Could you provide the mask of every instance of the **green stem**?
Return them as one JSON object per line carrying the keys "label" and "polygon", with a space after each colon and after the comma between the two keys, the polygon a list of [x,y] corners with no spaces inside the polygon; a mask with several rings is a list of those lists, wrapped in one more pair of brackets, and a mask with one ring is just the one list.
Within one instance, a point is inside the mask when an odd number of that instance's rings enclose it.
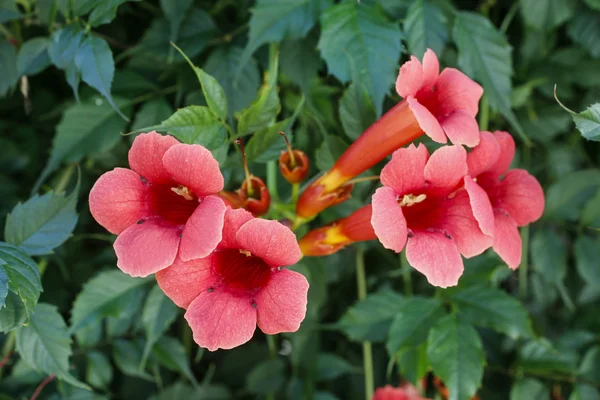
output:
{"label": "green stem", "polygon": [[408,263],[406,256],[406,252],[404,251],[399,254],[400,262],[400,267],[402,272],[404,287],[404,292],[405,296],[412,296],[413,292],[412,287],[412,280],[411,276],[412,268]]}
{"label": "green stem", "polygon": [[487,131],[489,127],[489,106],[488,99],[486,95],[483,95],[482,99],[481,100],[481,104],[479,118],[479,126],[481,131]]}
{"label": "green stem", "polygon": [[299,195],[300,184],[299,183],[295,183],[293,184],[292,185],[292,189],[291,200],[294,205],[297,203]]}
{"label": "green stem", "polygon": [[514,2],[513,4],[507,13],[502,22],[500,27],[500,31],[504,33],[506,32],[516,13],[519,9],[519,2]]}
{"label": "green stem", "polygon": [[528,289],[528,259],[529,237],[529,226],[527,225],[521,229],[522,251],[522,259],[521,264],[519,267],[519,284],[518,282],[519,294],[521,300],[525,301],[527,297]]}
{"label": "green stem", "polygon": [[[274,360],[277,358],[277,339],[276,335],[271,335],[267,334],[266,337],[268,347],[269,359]],[[275,394],[274,392],[270,392],[266,395],[267,400],[275,400]]]}
{"label": "green stem", "polygon": [[65,191],[68,184],[75,170],[75,165],[71,164],[64,170],[57,184],[54,189],[56,194],[57,193],[61,193]]}
{"label": "green stem", "polygon": [[563,281],[561,281],[557,283],[557,287],[560,295],[564,304],[570,310],[568,311],[574,312],[575,310],[575,306],[573,302]]}
{"label": "green stem", "polygon": [[[365,395],[365,400],[370,400],[374,392],[374,376],[373,369],[372,346],[370,341],[363,341],[362,345],[363,349],[363,363],[364,373]],[[364,250],[357,246],[356,257],[356,274],[358,294],[358,300],[364,300],[367,296],[367,286],[364,259]]]}
{"label": "green stem", "polygon": [[267,164],[267,187],[269,191],[271,198],[271,202],[277,202],[279,199],[277,184],[277,165],[275,161],[269,161]]}

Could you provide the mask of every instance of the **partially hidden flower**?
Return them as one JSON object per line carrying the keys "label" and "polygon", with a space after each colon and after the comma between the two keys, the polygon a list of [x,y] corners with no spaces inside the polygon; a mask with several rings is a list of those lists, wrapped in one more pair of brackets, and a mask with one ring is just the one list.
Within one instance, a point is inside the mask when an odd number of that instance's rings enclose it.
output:
{"label": "partially hidden flower", "polygon": [[375,122],[347,149],[330,170],[307,187],[298,201],[297,214],[300,218],[308,219],[329,207],[347,199],[349,190],[341,190],[349,180],[370,168],[398,149],[426,133],[434,142],[445,143],[449,140],[453,143],[473,147],[479,143],[479,131],[475,117],[478,111],[478,104],[483,92],[482,87],[458,70],[453,68],[445,68],[440,74],[438,57],[429,48],[425,53],[422,63],[414,56],[402,66],[396,84],[396,90],[404,99]]}
{"label": "partially hidden flower", "polygon": [[387,385],[381,388],[377,388],[371,400],[429,400],[422,397],[417,389],[411,384],[407,383],[399,387],[392,387],[391,385]]}
{"label": "partially hidden flower", "polygon": [[305,152],[298,149],[292,149],[290,142],[284,132],[278,132],[284,137],[288,151],[282,151],[279,158],[279,168],[282,175],[289,183],[294,184],[304,181],[309,171],[310,162]]}
{"label": "partially hidden flower", "polygon": [[225,213],[222,240],[214,251],[207,257],[185,262],[179,259],[170,267],[159,272],[156,276],[159,286],[177,305],[187,310],[185,316],[193,332],[193,337],[197,344],[212,351],[219,349],[230,349],[251,340],[257,325],[266,334],[296,331],[305,317],[307,301],[308,282],[303,275],[282,267],[294,264],[300,259],[301,255],[294,233],[279,222],[255,218],[246,210],[228,208]]}
{"label": "partially hidden flower", "polygon": [[372,198],[372,225],[379,240],[386,248],[399,252],[406,248],[406,256],[410,265],[425,275],[430,283],[435,286],[446,287],[456,285],[464,269],[461,255],[468,258],[480,254],[491,246],[494,233],[494,222],[490,203],[485,192],[467,174],[467,154],[462,146],[446,146],[439,149],[430,156],[425,146],[421,144],[418,148],[413,145],[396,151],[391,160],[382,170],[381,181],[384,186],[378,189]]}
{"label": "partially hidden flower", "polygon": [[166,268],[174,262],[177,256],[184,261],[209,255],[221,240],[223,221],[226,205],[215,194],[222,190],[224,182],[218,163],[207,149],[199,145],[180,144],[173,136],[163,136],[154,131],[136,136],[128,155],[130,169],[117,168],[102,175],[94,185],[89,196],[90,211],[97,222],[110,232],[118,235],[114,247],[118,259],[117,266],[131,276],[146,276]]}
{"label": "partially hidden flower", "polygon": [[476,184],[485,191],[491,203],[493,211],[495,230],[493,245],[494,250],[510,268],[516,269],[521,262],[522,244],[518,228],[538,220],[542,216],[544,209],[544,195],[542,187],[536,179],[525,170],[521,169],[508,170],[515,154],[515,142],[509,133],[501,131],[491,132],[481,132],[481,143],[468,154],[467,159],[470,176],[476,180]]}

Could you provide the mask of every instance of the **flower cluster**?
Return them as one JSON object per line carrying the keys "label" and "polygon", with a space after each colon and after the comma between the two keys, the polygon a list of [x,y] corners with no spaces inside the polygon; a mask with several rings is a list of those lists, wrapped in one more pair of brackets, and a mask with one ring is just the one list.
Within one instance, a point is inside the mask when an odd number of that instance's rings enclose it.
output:
{"label": "flower cluster", "polygon": [[[308,221],[324,209],[349,199],[354,184],[352,179],[392,154],[380,175],[381,187],[373,194],[371,202],[347,217],[311,231],[298,241],[292,229],[277,221],[258,218],[270,212],[271,197],[263,179],[250,174],[244,157],[245,180],[237,191],[224,191],[224,179],[217,161],[208,150],[200,145],[182,144],[172,137],[152,132],[137,136],[129,152],[129,169],[117,168],[100,177],[89,194],[91,215],[107,230],[118,235],[114,245],[119,268],[134,277],[155,274],[160,288],[183,309],[197,344],[210,350],[229,349],[251,340],[257,326],[266,334],[297,331],[306,314],[308,282],[301,274],[282,267],[293,265],[303,256],[329,255],[354,242],[378,239],[384,247],[399,252],[405,249],[409,264],[426,276],[431,285],[443,287],[456,285],[463,272],[463,258],[479,255],[491,246],[513,270],[520,264],[521,244],[518,228],[539,219],[544,209],[544,195],[538,181],[525,170],[509,169],[515,154],[515,142],[507,132],[480,132],[475,119],[483,89],[457,69],[447,68],[440,72],[437,56],[429,49],[421,62],[414,57],[401,67],[395,89],[404,99],[372,125],[340,157],[331,170],[308,185],[296,203],[299,186],[309,172],[309,160],[305,153],[288,145],[278,161],[282,175],[292,186],[294,228]],[[404,146],[424,135],[444,145],[431,154],[424,144]],[[397,389],[385,388],[379,398],[391,398],[386,393]]]}

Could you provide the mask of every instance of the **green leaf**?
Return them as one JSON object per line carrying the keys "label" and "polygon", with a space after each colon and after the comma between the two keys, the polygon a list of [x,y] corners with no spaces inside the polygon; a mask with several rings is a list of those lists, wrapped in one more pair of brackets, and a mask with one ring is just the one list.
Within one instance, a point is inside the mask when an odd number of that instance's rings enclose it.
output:
{"label": "green leaf", "polygon": [[341,122],[345,133],[350,139],[355,140],[376,120],[376,115],[371,101],[366,93],[358,82],[352,82],[344,92],[339,105],[339,113]]}
{"label": "green leaf", "polygon": [[[318,35],[316,31],[312,31],[305,39],[283,41],[280,46],[280,55],[281,73],[286,76],[299,86],[305,94],[309,94],[311,81],[316,78],[322,63],[320,55],[317,49]],[[301,64],[297,60],[302,60]]]}
{"label": "green leaf", "polygon": [[228,101],[228,111],[230,118],[234,113],[243,109],[249,105],[256,96],[260,83],[260,77],[258,67],[255,60],[251,58],[242,66],[240,72],[237,71],[243,51],[241,48],[233,46],[224,46],[222,47],[217,47],[209,56],[204,66],[204,70],[216,79],[222,86]]}
{"label": "green leaf", "polygon": [[146,344],[144,349],[143,360],[147,358],[151,351],[154,345],[174,321],[178,314],[178,308],[162,291],[157,284],[151,290],[145,302],[142,314],[142,324],[145,330],[146,336]]}
{"label": "green leaf", "polygon": [[523,306],[520,301],[501,290],[480,285],[475,285],[467,288],[454,291],[449,298],[459,307],[459,314],[462,319],[474,325],[493,329],[503,333],[515,339],[519,337],[531,337],[533,333],[530,320],[526,310]]}
{"label": "green leaf", "polygon": [[524,140],[528,140],[524,134],[522,129],[512,110],[510,101],[512,90],[511,77],[513,73],[512,60],[512,50],[503,33],[493,26],[491,22],[484,16],[470,12],[458,12],[454,21],[453,36],[459,51],[458,62],[461,69],[469,76],[480,81],[491,106],[499,110],[500,112],[520,134]]}
{"label": "green leaf", "polygon": [[593,58],[600,58],[600,12],[581,8],[567,26],[567,34],[574,42],[586,49]]}
{"label": "green leaf", "polygon": [[27,311],[32,311],[37,302],[42,289],[40,273],[37,264],[20,248],[11,244],[0,242],[0,269],[4,270],[8,278],[8,289],[19,295]]}
{"label": "green leaf", "polygon": [[257,365],[250,371],[246,377],[246,388],[250,393],[257,394],[265,394],[270,392],[274,392],[281,388],[285,382],[285,362],[278,358],[276,359],[264,361]]}
{"label": "green leaf", "polygon": [[338,136],[334,135],[327,135],[316,152],[315,163],[319,170],[323,172],[328,171],[332,168],[336,161],[348,147],[348,144]]}
{"label": "green leaf", "polygon": [[[181,25],[185,16],[193,3],[193,0],[181,0],[177,2],[166,0],[160,0],[160,5],[165,14],[170,26],[170,33],[169,38],[172,43],[177,40]],[[169,48],[169,62],[171,62],[174,54],[173,48]]]}
{"label": "green leaf", "polygon": [[0,332],[6,333],[19,327],[26,322],[28,315],[26,307],[20,297],[16,294],[9,291],[7,296],[4,301],[4,306],[0,310]]}
{"label": "green leaf", "polygon": [[561,372],[570,375],[575,368],[576,357],[574,353],[562,353],[553,348],[551,344],[545,339],[533,340],[524,345],[519,351],[518,358],[518,365],[525,373],[542,374],[547,374],[551,372]]}
{"label": "green leaf", "polygon": [[147,289],[146,285],[141,285],[129,291],[119,298],[119,304],[116,313],[107,317],[106,334],[111,337],[116,337],[123,336],[128,332],[131,327],[137,328],[141,319],[141,313],[144,299],[147,293]]}
{"label": "green leaf", "polygon": [[111,94],[111,87],[115,69],[112,52],[109,46],[105,40],[95,36],[87,36],[82,41],[75,54],[75,63],[81,75],[82,80],[100,92],[108,101],[115,111],[124,119],[128,121],[128,118],[120,111]]}
{"label": "green leaf", "polygon": [[407,40],[410,53],[420,58],[422,58],[426,50],[429,48],[439,55],[442,55],[449,37],[449,31],[448,20],[442,11],[434,4],[428,0],[418,0],[413,2],[409,8],[403,25]]}
{"label": "green leaf", "polygon": [[22,45],[19,51],[17,62],[18,75],[34,75],[40,72],[50,65],[50,59],[48,53],[48,47],[50,42],[47,38],[38,37],[29,40]]}
{"label": "green leaf", "polygon": [[600,241],[587,236],[582,235],[577,238],[574,245],[574,252],[577,270],[582,279],[589,285],[600,287],[600,271],[598,268],[598,260],[600,260]]}
{"label": "green leaf", "polygon": [[74,63],[76,53],[83,39],[83,30],[76,24],[70,25],[54,32],[51,37],[51,42],[48,46],[48,53],[53,64],[61,69],[65,69],[70,65]]}
{"label": "green leaf", "polygon": [[203,93],[207,104],[217,117],[223,120],[227,117],[227,99],[224,90],[217,80],[200,68],[194,65],[181,49],[174,45],[173,45],[185,59],[194,71],[202,88]]}
{"label": "green leaf", "polygon": [[449,400],[459,400],[468,399],[475,394],[482,381],[485,360],[485,356],[480,338],[476,330],[469,324],[453,315],[449,315],[440,321],[430,332],[428,337],[427,352],[431,365],[435,374],[442,379],[448,388],[449,394]]}
{"label": "green leaf", "polygon": [[582,210],[581,217],[581,223],[583,226],[595,228],[600,228],[600,191],[598,191],[594,197],[586,203]]}
{"label": "green leaf", "polygon": [[265,83],[261,88],[258,97],[250,106],[241,113],[238,124],[238,134],[241,136],[249,134],[268,127],[279,113],[281,108],[279,98],[276,87]]}
{"label": "green leaf", "polygon": [[[49,160],[37,181],[32,192],[37,191],[42,182],[64,161],[71,162],[79,162],[84,157],[92,153],[106,151],[113,147],[121,138],[120,133],[125,132],[126,121],[119,117],[107,103],[98,97],[75,105],[67,109],[56,128],[56,134],[54,138]],[[121,100],[117,99],[117,103],[124,104]]]}
{"label": "green leaf", "polygon": [[558,181],[550,185],[546,193],[546,207],[545,214],[559,219],[574,221],[578,219],[584,204],[595,194],[600,186],[600,170],[594,169],[587,169],[574,172],[565,175]]}
{"label": "green leaf", "polygon": [[4,40],[0,40],[0,71],[3,71],[0,75],[0,97],[7,95],[19,78],[19,75],[17,69],[17,56],[15,47],[10,43]]}
{"label": "green leaf", "polygon": [[384,340],[391,325],[392,321],[404,299],[402,296],[390,290],[384,290],[368,295],[366,299],[356,303],[348,309],[335,326],[344,331],[349,338],[356,341],[361,341],[365,340],[379,342]]}
{"label": "green leaf", "polygon": [[578,374],[579,377],[583,378],[584,381],[589,382],[600,382],[600,370],[598,367],[600,364],[600,346],[597,345],[587,350],[583,358],[579,367]]}
{"label": "green leaf", "polygon": [[542,399],[550,399],[550,392],[544,384],[538,380],[530,378],[526,378],[517,381],[511,388],[510,396],[510,400],[519,400]]}
{"label": "green leaf", "polygon": [[122,300],[128,301],[126,294],[149,282],[154,278],[132,278],[118,270],[110,270],[101,272],[85,284],[75,300],[71,313],[71,332],[74,332],[99,319],[109,316],[118,316],[121,310],[126,305]]}
{"label": "green leaf", "polygon": [[97,351],[89,351],[86,355],[87,360],[86,381],[94,387],[103,389],[108,387],[113,377],[113,373],[112,366],[108,358],[104,354]]}
{"label": "green leaf", "polygon": [[76,379],[69,373],[69,358],[72,354],[70,337],[65,323],[55,306],[39,303],[32,314],[28,326],[20,328],[16,336],[16,349],[24,360],[36,370],[49,374],[56,374],[57,377],[74,386],[86,389],[90,388]]}
{"label": "green leaf", "polygon": [[157,125],[170,117],[173,113],[173,108],[163,97],[151,100],[142,104],[133,121],[131,128],[132,131],[141,131],[147,127]]}
{"label": "green leaf", "polygon": [[333,380],[339,377],[350,373],[357,372],[357,368],[353,367],[349,362],[337,355],[332,353],[318,353],[317,358],[317,369],[316,376],[319,381]]}
{"label": "green leaf", "polygon": [[16,1],[12,0],[0,0],[0,24],[4,24],[6,22],[13,20],[20,19],[22,16],[17,7]]}
{"label": "green leaf", "polygon": [[347,2],[335,5],[324,12],[321,16],[322,33],[318,46],[331,74],[343,82],[347,82],[353,78],[353,71],[357,72],[359,80],[366,89],[374,104],[379,116],[382,111],[382,105],[383,99],[395,79],[398,72],[398,60],[401,53],[401,33],[398,25],[389,21],[379,9],[365,4],[358,4],[354,2]]}
{"label": "green leaf", "polygon": [[411,347],[419,345],[425,341],[430,330],[445,314],[443,304],[440,300],[432,298],[412,297],[405,300],[397,306],[397,311],[389,331],[386,346],[389,354],[392,355],[406,347]]}
{"label": "green leaf", "polygon": [[5,305],[6,298],[9,292],[9,278],[7,272],[5,268],[1,266],[1,262],[0,265],[0,311]]}
{"label": "green leaf", "polygon": [[5,238],[7,242],[18,246],[30,255],[41,255],[50,254],[70,237],[77,221],[76,207],[78,192],[78,187],[68,196],[49,192],[41,196],[35,195],[24,203],[18,203],[12,211],[7,216],[5,228]]}
{"label": "green leaf", "polygon": [[223,124],[208,107],[202,106],[190,106],[178,109],[173,115],[158,125],[141,129],[139,131],[155,130],[171,134],[184,143],[191,144],[199,144],[211,150],[218,148],[225,143],[227,132]]}
{"label": "green leaf", "polygon": [[229,391],[226,387],[218,385],[211,385],[203,384],[199,387],[195,389],[192,387],[181,382],[178,382],[166,388],[157,395],[150,398],[152,400],[163,400],[186,399],[218,400],[230,400],[232,397]]}
{"label": "green leaf", "polygon": [[579,113],[571,113],[573,120],[575,123],[577,128],[585,139],[596,141],[600,141],[600,103],[596,103]]}
{"label": "green leaf", "polygon": [[153,347],[152,352],[153,357],[163,366],[171,370],[182,374],[196,386],[199,385],[198,384],[190,367],[188,357],[182,344],[177,339],[163,335]]}
{"label": "green leaf", "polygon": [[135,339],[134,341],[129,341],[121,339],[117,339],[112,342],[113,350],[113,359],[117,367],[126,375],[127,375],[143,379],[149,381],[153,381],[153,378],[146,372],[138,369],[138,367],[142,358],[142,354],[144,345],[143,340],[139,339]]}
{"label": "green leaf", "polygon": [[426,343],[420,344],[422,345],[411,347],[405,347],[396,354],[397,363],[403,376],[411,382],[415,384],[428,373],[429,367],[429,361],[427,357],[427,347]]}
{"label": "green leaf", "polygon": [[293,122],[293,118],[288,118],[273,125],[267,128],[262,129],[255,133],[245,148],[248,162],[265,163],[279,158],[282,151],[285,151],[286,147],[285,141],[279,133],[281,131],[285,131],[289,141],[293,140],[293,135],[289,130]]}
{"label": "green leaf", "polygon": [[72,11],[75,16],[81,16],[89,13],[104,0],[79,0],[71,3],[70,7]]}
{"label": "green leaf", "polygon": [[[129,0],[104,0],[97,5],[93,10],[88,18],[88,24],[93,27],[96,27],[101,25],[110,23],[111,21],[115,19],[118,7]],[[134,1],[140,1],[138,0],[131,0]]]}
{"label": "green leaf", "polygon": [[538,30],[550,31],[557,27],[572,17],[576,8],[577,3],[571,0],[520,0],[521,8],[521,12],[526,24]]}
{"label": "green leaf", "polygon": [[600,10],[600,0],[584,0],[584,1],[588,7],[589,7],[596,10]]}
{"label": "green leaf", "polygon": [[534,269],[538,271],[546,281],[557,284],[563,281],[566,275],[567,261],[567,252],[566,245],[562,237],[552,230],[546,229],[542,230],[538,230],[533,236],[531,244],[531,258]]}
{"label": "green leaf", "polygon": [[580,383],[576,383],[574,389],[569,398],[569,400],[600,400],[600,391],[596,387],[586,384]]}

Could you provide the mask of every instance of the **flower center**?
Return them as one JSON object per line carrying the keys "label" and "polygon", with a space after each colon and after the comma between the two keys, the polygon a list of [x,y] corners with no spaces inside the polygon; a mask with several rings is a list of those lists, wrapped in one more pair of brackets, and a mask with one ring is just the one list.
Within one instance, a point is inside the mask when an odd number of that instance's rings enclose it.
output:
{"label": "flower center", "polygon": [[155,214],[162,218],[175,225],[184,225],[195,210],[199,203],[198,199],[189,188],[180,185],[176,186],[172,184],[165,184],[161,185],[151,185],[150,190],[149,200],[151,211]]}
{"label": "flower center", "polygon": [[399,198],[398,204],[402,207],[410,207],[416,204],[423,202],[427,197],[425,194],[414,195],[412,194],[407,194],[403,196],[401,200]]}
{"label": "flower center", "polygon": [[245,294],[249,294],[265,286],[269,281],[273,270],[262,258],[252,255],[248,250],[236,249],[223,249],[225,250],[216,251],[213,256],[213,267],[218,275],[220,275],[228,289],[242,292]]}

